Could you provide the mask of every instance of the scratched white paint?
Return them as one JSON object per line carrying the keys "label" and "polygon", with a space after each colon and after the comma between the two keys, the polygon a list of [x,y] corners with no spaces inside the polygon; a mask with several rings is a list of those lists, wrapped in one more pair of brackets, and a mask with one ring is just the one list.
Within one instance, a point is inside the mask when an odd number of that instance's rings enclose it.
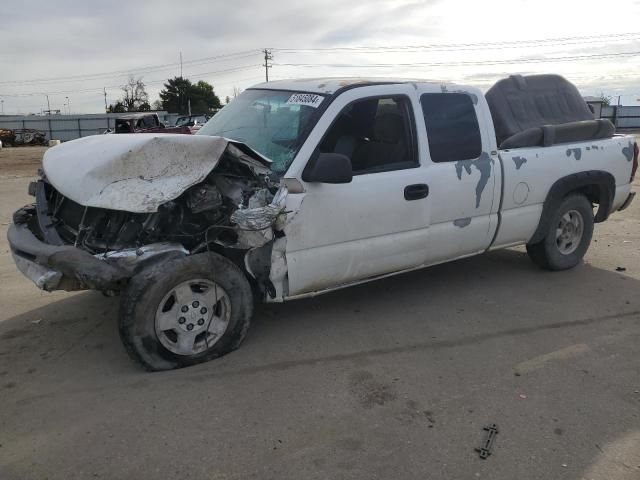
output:
{"label": "scratched white paint", "polygon": [[[288,297],[296,297],[327,291],[381,276],[436,264],[484,252],[493,244],[497,248],[527,243],[538,226],[544,200],[554,182],[563,176],[586,170],[606,170],[616,178],[616,190],[613,208],[618,208],[629,194],[631,163],[622,148],[629,147],[629,137],[580,142],[548,147],[534,147],[498,151],[493,123],[486,99],[478,89],[460,85],[405,81],[405,83],[364,86],[347,90],[331,103],[304,143],[285,176],[287,181],[298,186],[287,198],[286,258]],[[349,184],[324,184],[303,181],[303,173],[309,159],[336,118],[349,103],[364,98],[404,94],[410,101],[415,122],[420,165],[415,168],[355,176]],[[482,150],[489,176],[485,183],[480,168],[460,162],[432,162],[420,99],[421,93],[438,93],[442,91],[467,93],[473,100],[481,131]],[[348,82],[337,79],[306,79],[262,84],[260,88],[294,89],[322,93],[334,92]],[[406,202],[403,195],[404,186],[423,182],[429,186],[429,196],[419,201]],[[519,183],[526,183],[529,193],[514,200],[514,191]],[[453,222],[462,218],[471,220],[467,227],[461,229]],[[580,161],[566,153],[569,149],[580,149]],[[511,157],[527,158],[518,167]],[[503,195],[502,222],[497,221]]]}
{"label": "scratched white paint", "polygon": [[[611,138],[560,144],[547,147],[529,147],[500,151],[504,173],[503,185],[504,193],[502,208],[502,222],[493,248],[499,248],[503,246],[527,242],[536,230],[544,201],[553,184],[560,178],[579,172],[591,170],[603,170],[612,174],[615,180],[616,188],[612,209],[613,212],[625,201],[631,189],[629,180],[631,165],[623,153],[623,148],[629,145],[629,136],[616,136]],[[520,183],[526,183],[529,191],[525,199],[519,203],[518,191]],[[513,158],[527,159],[519,168]],[[575,150],[580,152],[580,161],[576,157]]]}

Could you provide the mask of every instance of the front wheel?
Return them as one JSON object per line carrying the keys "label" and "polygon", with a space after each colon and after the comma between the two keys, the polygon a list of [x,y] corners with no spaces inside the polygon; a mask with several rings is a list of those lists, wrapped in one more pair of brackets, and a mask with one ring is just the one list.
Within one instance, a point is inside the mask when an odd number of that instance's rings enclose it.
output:
{"label": "front wheel", "polygon": [[119,326],[121,339],[130,356],[148,370],[165,370],[183,367],[211,360],[226,354],[238,347],[247,333],[253,309],[253,299],[250,285],[241,270],[226,258],[213,253],[203,253],[156,264],[134,276],[122,296]]}
{"label": "front wheel", "polygon": [[538,243],[527,245],[527,252],[532,260],[540,267],[550,270],[563,270],[572,268],[580,262],[588,249],[592,237],[594,225],[593,207],[591,203],[584,195],[573,194],[564,198],[549,224],[549,228],[545,237]]}

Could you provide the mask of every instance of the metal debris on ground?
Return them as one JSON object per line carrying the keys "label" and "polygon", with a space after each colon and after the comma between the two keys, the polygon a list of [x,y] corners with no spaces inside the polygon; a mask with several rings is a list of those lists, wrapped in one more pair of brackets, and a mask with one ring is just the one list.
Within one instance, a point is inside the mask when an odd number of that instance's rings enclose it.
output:
{"label": "metal debris on ground", "polygon": [[15,134],[13,130],[0,128],[0,143],[1,141],[4,146],[11,146],[14,144],[15,140]]}
{"label": "metal debris on ground", "polygon": [[627,270],[625,269],[627,268],[618,266],[617,268],[616,266],[616,271],[621,272],[623,272]]}
{"label": "metal debris on ground", "polygon": [[479,457],[482,459],[486,459],[492,454],[491,450],[496,436],[499,432],[498,428],[496,424],[490,424],[482,429],[487,432],[485,439],[482,446],[478,448],[475,448],[475,451],[479,453]]}
{"label": "metal debris on ground", "polygon": [[15,136],[13,143],[13,146],[26,145],[47,145],[46,133],[42,131],[34,129],[14,129],[13,132]]}

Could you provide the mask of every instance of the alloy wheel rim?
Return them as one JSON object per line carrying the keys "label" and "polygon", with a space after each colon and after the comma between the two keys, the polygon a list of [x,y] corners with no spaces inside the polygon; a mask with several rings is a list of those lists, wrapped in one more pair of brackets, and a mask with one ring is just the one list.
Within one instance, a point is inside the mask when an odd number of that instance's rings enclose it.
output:
{"label": "alloy wheel rim", "polygon": [[155,320],[155,330],[158,339],[166,349],[177,355],[190,356],[202,353],[210,349],[218,342],[225,332],[229,323],[231,311],[230,299],[225,290],[216,283],[208,279],[195,279],[182,282],[171,289],[163,298],[156,311]]}
{"label": "alloy wheel rim", "polygon": [[582,214],[576,210],[569,210],[560,218],[556,230],[556,245],[560,253],[564,255],[568,255],[574,252],[578,248],[584,232],[584,222]]}

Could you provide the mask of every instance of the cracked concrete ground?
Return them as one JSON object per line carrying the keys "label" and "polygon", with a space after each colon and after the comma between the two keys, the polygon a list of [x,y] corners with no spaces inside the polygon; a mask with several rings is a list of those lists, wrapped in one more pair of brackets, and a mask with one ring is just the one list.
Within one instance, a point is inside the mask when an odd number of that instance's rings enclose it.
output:
{"label": "cracked concrete ground", "polygon": [[[12,210],[29,201],[25,186],[38,165],[41,149],[4,149],[0,157],[0,479],[172,478],[215,479],[536,479],[639,479],[640,471],[640,201],[597,227],[585,264],[569,272],[551,273],[538,270],[518,248],[447,264],[312,299],[259,308],[247,340],[239,350],[219,360],[183,370],[151,374],[143,372],[130,362],[118,338],[116,324],[118,300],[92,292],[43,294],[15,270],[4,238]],[[481,461],[474,450],[483,440],[482,426],[495,422],[500,429],[491,458]],[[27,159],[12,160],[17,152]]]}

